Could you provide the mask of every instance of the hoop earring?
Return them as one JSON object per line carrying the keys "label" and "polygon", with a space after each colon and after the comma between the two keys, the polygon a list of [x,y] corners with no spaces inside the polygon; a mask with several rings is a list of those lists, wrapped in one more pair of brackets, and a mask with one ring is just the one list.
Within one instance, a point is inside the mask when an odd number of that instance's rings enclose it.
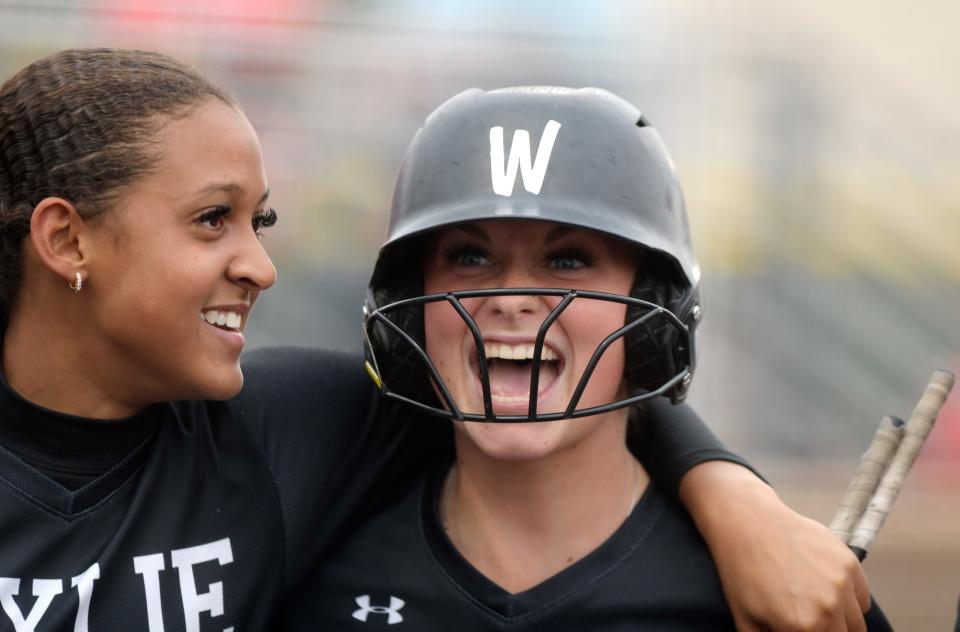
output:
{"label": "hoop earring", "polygon": [[79,293],[82,289],[83,281],[81,273],[78,271],[76,274],[76,278],[75,282],[70,282],[69,286],[75,293]]}

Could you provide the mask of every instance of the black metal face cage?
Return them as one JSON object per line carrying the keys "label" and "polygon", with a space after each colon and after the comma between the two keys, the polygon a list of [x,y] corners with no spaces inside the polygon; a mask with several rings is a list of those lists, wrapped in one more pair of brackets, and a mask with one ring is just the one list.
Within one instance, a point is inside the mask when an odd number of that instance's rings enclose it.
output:
{"label": "black metal face cage", "polygon": [[[364,305],[364,335],[369,354],[366,369],[386,397],[404,402],[435,415],[459,421],[479,421],[508,423],[549,421],[586,417],[625,407],[644,400],[663,395],[682,382],[689,383],[692,372],[690,331],[676,315],[660,305],[628,296],[584,290],[533,288],[492,288],[432,294],[396,301],[370,311]],[[532,361],[529,408],[527,416],[494,414],[487,364],[482,335],[475,321],[462,304],[461,299],[514,295],[559,296],[563,298],[545,318],[537,333]],[[603,300],[640,308],[639,316],[610,334],[597,346],[564,411],[537,414],[537,402],[542,350],[548,329],[575,298]],[[582,409],[576,407],[597,364],[608,347],[634,329],[642,326],[657,315],[662,315],[677,331],[682,355],[681,369],[658,388],[605,404]],[[390,319],[386,315],[401,309],[443,301],[449,302],[462,318],[472,333],[477,348],[485,414],[466,413],[461,411],[422,345]],[[447,409],[414,400],[392,390],[383,382],[374,347],[369,341],[376,323],[381,323],[413,348],[428,371]]]}

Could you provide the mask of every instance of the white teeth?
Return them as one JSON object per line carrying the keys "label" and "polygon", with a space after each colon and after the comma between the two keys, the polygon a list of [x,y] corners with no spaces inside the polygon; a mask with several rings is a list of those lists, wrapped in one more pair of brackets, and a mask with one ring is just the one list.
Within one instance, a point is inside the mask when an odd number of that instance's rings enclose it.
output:
{"label": "white teeth", "polygon": [[[484,343],[484,351],[487,359],[491,359],[496,358],[514,360],[533,359],[535,344],[528,344],[510,345],[502,343]],[[557,360],[557,354],[547,346],[543,346],[541,354],[541,359],[545,361],[553,361]]]}
{"label": "white teeth", "polygon": [[238,331],[242,322],[242,317],[238,312],[233,312],[214,310],[209,310],[200,314],[201,318],[210,324]]}

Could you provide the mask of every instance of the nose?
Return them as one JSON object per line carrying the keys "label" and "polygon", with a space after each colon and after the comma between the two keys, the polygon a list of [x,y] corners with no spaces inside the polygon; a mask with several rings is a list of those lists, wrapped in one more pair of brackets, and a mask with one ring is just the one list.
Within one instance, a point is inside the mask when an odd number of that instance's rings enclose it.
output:
{"label": "nose", "polygon": [[489,297],[486,302],[485,307],[494,315],[511,320],[519,319],[526,315],[530,315],[537,314],[540,310],[542,303],[542,297],[528,294],[521,294],[519,295],[497,295]]}
{"label": "nose", "polygon": [[252,231],[248,234],[244,235],[237,254],[228,268],[228,275],[231,280],[252,290],[262,291],[268,289],[276,282],[277,276],[276,269],[258,236]]}
{"label": "nose", "polygon": [[[487,298],[485,306],[493,314],[510,320],[521,318],[526,315],[538,314],[543,310],[545,297],[527,294],[519,294],[515,295],[498,295]],[[505,289],[512,288],[538,288],[539,284],[533,275],[522,269],[510,269],[505,272],[497,286]]]}

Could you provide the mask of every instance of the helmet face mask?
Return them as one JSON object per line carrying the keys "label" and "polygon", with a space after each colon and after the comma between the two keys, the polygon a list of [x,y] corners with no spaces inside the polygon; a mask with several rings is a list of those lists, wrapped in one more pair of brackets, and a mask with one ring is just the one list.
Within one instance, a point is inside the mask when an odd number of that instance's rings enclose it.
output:
{"label": "helmet face mask", "polygon": [[[368,369],[386,396],[405,401],[434,414],[459,420],[540,421],[580,417],[605,412],[662,394],[678,402],[686,396],[695,363],[694,330],[699,318],[699,269],[691,249],[683,199],[669,159],[658,137],[635,108],[610,93],[593,89],[528,88],[488,92],[471,90],[454,97],[431,114],[408,148],[395,190],[388,238],[379,256],[364,307],[364,332]],[[600,345],[625,340],[627,396],[599,406],[579,406],[577,392],[562,411],[537,413],[537,382],[540,378],[540,352],[547,329],[560,312],[552,313],[541,325],[531,370],[531,401],[526,415],[496,415],[493,409],[480,329],[460,300],[465,298],[517,295],[551,296],[567,305],[578,300],[605,300],[627,307],[625,322]],[[636,252],[637,270],[630,296],[589,292],[580,289],[502,288],[460,291],[424,296],[422,259],[426,236],[443,227],[464,222],[510,218],[541,220],[597,231],[624,240]],[[424,306],[444,302],[457,311],[474,334],[483,391],[483,411],[466,411],[455,401],[425,350]],[[579,394],[589,378],[592,367],[579,377]],[[590,364],[594,365],[604,349],[598,347]]]}
{"label": "helmet face mask", "polygon": [[[364,333],[368,351],[368,369],[378,382],[384,373],[374,349],[406,345],[420,362],[419,370],[409,365],[403,368],[418,376],[424,383],[431,380],[440,403],[432,403],[415,392],[407,394],[392,390],[384,382],[380,384],[386,395],[406,402],[428,412],[461,421],[517,422],[551,421],[589,416],[624,407],[666,393],[679,384],[689,375],[690,360],[680,362],[683,368],[652,390],[645,390],[599,406],[580,407],[580,399],[603,353],[612,345],[629,334],[637,334],[646,328],[644,339],[657,340],[652,330],[667,328],[687,343],[681,348],[692,349],[687,328],[675,315],[659,305],[631,297],[584,290],[549,288],[490,288],[447,292],[404,299],[365,312]],[[530,398],[526,415],[499,415],[494,411],[484,339],[480,328],[462,301],[466,299],[517,295],[557,297],[561,299],[545,318],[538,329],[531,364]],[[605,301],[629,306],[626,324],[605,337],[595,350],[564,410],[555,412],[538,412],[538,391],[544,345],[548,330],[560,316],[576,300]],[[426,304],[447,302],[454,308],[472,333],[478,361],[484,408],[482,413],[464,411],[448,388],[422,343],[398,325],[391,316],[409,309],[421,313]],[[387,337],[394,337],[395,343],[389,346],[382,340]],[[384,363],[392,363],[393,357],[384,357]],[[410,320],[408,316],[396,319],[402,322]]]}

